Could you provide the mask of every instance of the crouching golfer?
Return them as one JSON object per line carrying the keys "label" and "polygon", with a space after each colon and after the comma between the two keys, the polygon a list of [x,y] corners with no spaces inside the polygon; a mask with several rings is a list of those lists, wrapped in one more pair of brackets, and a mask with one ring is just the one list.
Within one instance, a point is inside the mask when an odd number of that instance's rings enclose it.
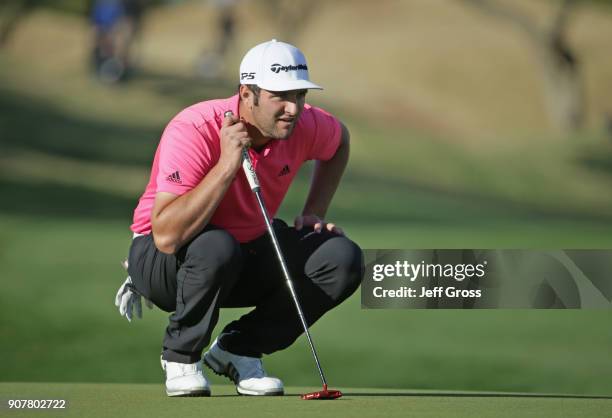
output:
{"label": "crouching golfer", "polygon": [[241,152],[247,147],[261,185],[262,192],[271,217],[276,213],[295,175],[304,161],[317,159],[309,193],[302,212],[291,226],[276,218],[273,223],[308,324],[313,323],[352,294],[358,288],[363,272],[363,253],[338,227],[323,220],[349,158],[349,135],[347,129],[334,117],[321,109],[304,104],[307,90],[322,88],[310,81],[304,55],[292,45],[273,40],[253,47],[244,57],[240,66],[239,93],[231,98],[201,102],[183,110],[166,126],[155,155],[149,182],[134,213],[134,237],[129,253],[129,278],[119,290],[116,301],[121,313],[131,319],[133,306],[139,314],[141,295],[165,311],[172,312],[164,335],[161,362],[166,374],[167,396],[206,396],[210,394],[209,384],[202,370],[202,351],[210,342],[220,308],[254,306],[253,310],[226,326],[204,355],[204,363],[216,373],[227,376],[235,383],[239,393],[246,395],[278,395],[284,393],[281,380],[266,375],[260,357],[291,346],[303,330],[280,268],[261,213],[241,166]]}

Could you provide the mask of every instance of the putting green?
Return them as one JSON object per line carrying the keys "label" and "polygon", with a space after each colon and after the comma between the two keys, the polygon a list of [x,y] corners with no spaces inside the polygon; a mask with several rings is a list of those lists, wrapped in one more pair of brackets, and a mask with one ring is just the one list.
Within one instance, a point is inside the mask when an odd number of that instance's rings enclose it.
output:
{"label": "putting green", "polygon": [[[341,388],[345,394],[343,398],[333,401],[301,401],[299,394],[320,389],[313,387],[290,387],[286,389],[287,395],[283,397],[258,398],[237,396],[233,386],[213,385],[213,396],[209,398],[166,398],[162,385],[137,384],[0,383],[1,414],[6,417],[52,416],[83,417],[126,416],[130,418],[168,416],[184,418],[191,417],[307,417],[368,417],[372,416],[391,417],[507,417],[605,417],[612,409],[612,397],[594,397],[559,395],[486,392],[461,392]],[[66,399],[66,409],[41,411],[8,409],[8,399]]]}

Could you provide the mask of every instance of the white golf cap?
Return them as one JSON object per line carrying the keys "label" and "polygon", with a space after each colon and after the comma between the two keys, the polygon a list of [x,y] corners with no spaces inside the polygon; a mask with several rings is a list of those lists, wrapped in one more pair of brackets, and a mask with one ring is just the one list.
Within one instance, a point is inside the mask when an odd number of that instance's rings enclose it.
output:
{"label": "white golf cap", "polygon": [[322,89],[322,87],[310,81],[306,60],[302,52],[294,46],[274,39],[257,45],[248,51],[242,60],[240,67],[240,84],[253,84],[270,91],[282,91],[306,89]]}

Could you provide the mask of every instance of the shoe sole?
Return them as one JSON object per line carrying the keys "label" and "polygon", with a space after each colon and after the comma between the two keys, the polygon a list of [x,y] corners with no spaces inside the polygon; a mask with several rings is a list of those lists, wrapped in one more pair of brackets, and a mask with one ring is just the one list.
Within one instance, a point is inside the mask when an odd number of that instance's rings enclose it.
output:
{"label": "shoe sole", "polygon": [[238,385],[237,384],[236,389],[236,390],[239,395],[248,396],[282,396],[284,395],[284,391],[255,391],[243,388]]}
{"label": "shoe sole", "polygon": [[198,391],[182,391],[170,392],[166,391],[168,397],[208,397],[212,396],[210,390],[200,390]]}
{"label": "shoe sole", "polygon": [[267,391],[255,391],[250,389],[246,389],[237,384],[227,372],[227,369],[224,369],[221,363],[215,358],[211,354],[206,353],[203,360],[204,364],[217,375],[226,377],[236,385],[236,390],[239,395],[252,396],[280,396],[284,395],[284,390],[278,391],[279,390]]}

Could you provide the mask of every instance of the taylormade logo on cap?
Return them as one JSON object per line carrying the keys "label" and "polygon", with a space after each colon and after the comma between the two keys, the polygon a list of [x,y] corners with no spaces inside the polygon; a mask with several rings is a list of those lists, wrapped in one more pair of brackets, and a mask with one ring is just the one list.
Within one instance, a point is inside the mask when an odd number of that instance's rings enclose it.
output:
{"label": "taylormade logo on cap", "polygon": [[302,52],[294,46],[274,39],[256,46],[245,54],[240,66],[240,84],[254,84],[264,89],[272,91],[282,91],[308,89],[323,89],[320,86],[310,81],[306,60]]}
{"label": "taylormade logo on cap", "polygon": [[297,66],[293,65],[283,66],[277,63],[272,65],[270,68],[274,73],[278,73],[281,71],[302,70],[308,70],[307,66],[302,64],[298,64]]}

